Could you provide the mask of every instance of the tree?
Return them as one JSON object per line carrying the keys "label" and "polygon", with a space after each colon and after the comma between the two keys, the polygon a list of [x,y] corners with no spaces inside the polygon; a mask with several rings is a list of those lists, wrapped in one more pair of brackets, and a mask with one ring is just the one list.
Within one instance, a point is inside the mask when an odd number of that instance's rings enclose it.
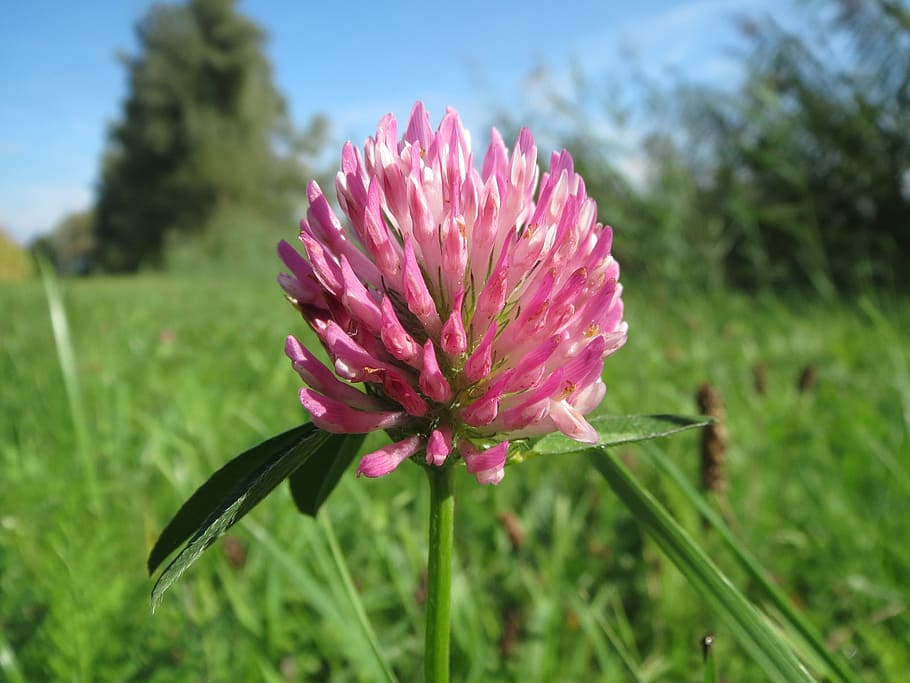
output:
{"label": "tree", "polygon": [[94,216],[91,211],[81,211],[68,214],[56,225],[52,232],[37,239],[30,246],[30,250],[36,255],[50,262],[58,273],[66,275],[83,275],[88,272],[96,246],[93,232]]}
{"label": "tree", "polygon": [[[726,272],[733,283],[748,286],[782,283],[812,286],[823,293],[869,286],[910,286],[910,71],[901,66],[910,63],[910,12],[893,0],[828,0],[809,5],[817,34],[807,30],[798,34],[785,30],[770,19],[742,22],[743,33],[749,41],[746,82],[732,97],[695,90],[687,113],[690,171],[700,182],[697,200],[702,214],[720,217],[729,247]],[[699,154],[696,148],[708,146],[708,154]]]}
{"label": "tree", "polygon": [[226,205],[254,209],[271,216],[289,214],[295,167],[296,140],[281,97],[272,82],[270,65],[263,52],[264,34],[256,24],[237,13],[234,0],[193,0],[183,5],[154,5],[137,27],[140,50],[137,56],[123,58],[129,74],[129,91],[120,121],[111,128],[100,183],[94,228],[96,242],[95,267],[119,272],[160,263],[167,242],[210,229],[211,218]]}
{"label": "tree", "polygon": [[[548,117],[534,129],[551,130],[572,152],[605,221],[616,224],[626,236],[614,251],[628,272],[643,274],[647,279],[706,286],[729,285],[745,288],[812,288],[825,295],[879,286],[910,289],[910,69],[910,10],[899,0],[812,0],[793,4],[804,15],[798,31],[788,30],[769,17],[741,20],[743,81],[737,88],[680,81],[670,88],[637,77],[645,106],[626,107],[612,87],[592,86],[584,77],[554,86],[544,77],[543,93],[533,101]],[[624,134],[627,117],[635,122],[629,135],[642,141],[634,156],[638,179],[623,178],[622,151],[610,143]],[[597,120],[589,115],[599,107],[605,109]]]}

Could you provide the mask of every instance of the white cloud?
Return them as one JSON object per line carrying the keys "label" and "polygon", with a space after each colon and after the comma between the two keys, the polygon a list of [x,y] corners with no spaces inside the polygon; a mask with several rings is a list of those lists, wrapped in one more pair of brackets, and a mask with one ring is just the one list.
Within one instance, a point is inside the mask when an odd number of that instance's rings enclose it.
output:
{"label": "white cloud", "polygon": [[50,231],[68,213],[84,210],[90,207],[92,202],[92,189],[87,185],[75,183],[8,183],[0,187],[0,224],[17,242],[25,244],[39,235]]}

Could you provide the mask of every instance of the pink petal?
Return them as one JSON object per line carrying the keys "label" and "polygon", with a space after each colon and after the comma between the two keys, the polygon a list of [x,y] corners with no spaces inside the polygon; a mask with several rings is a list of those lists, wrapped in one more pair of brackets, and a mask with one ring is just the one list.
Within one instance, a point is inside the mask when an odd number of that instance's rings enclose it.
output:
{"label": "pink petal", "polygon": [[503,441],[488,449],[481,451],[476,448],[468,440],[462,440],[459,444],[459,449],[465,460],[468,472],[474,474],[479,484],[498,484],[504,476],[504,467],[508,451],[509,441]]}
{"label": "pink petal", "polygon": [[422,357],[422,348],[404,328],[399,320],[392,303],[388,297],[384,297],[380,305],[381,315],[381,339],[387,350],[397,359],[413,365],[415,361]]}
{"label": "pink petal", "polygon": [[397,121],[394,115],[388,112],[380,121],[377,127],[376,138],[376,142],[389,147],[397,147]]}
{"label": "pink petal", "polygon": [[[463,287],[467,257],[467,243],[465,235],[466,230],[464,221],[461,215],[455,214],[443,222],[442,231],[442,260],[446,291],[455,291]],[[459,211],[454,205],[452,211]]]}
{"label": "pink petal", "polygon": [[294,276],[284,273],[279,273],[277,280],[279,285],[293,304],[298,306],[302,305],[307,306],[316,306],[321,308],[325,307],[322,288],[317,285],[314,280],[301,280]]}
{"label": "pink petal", "polygon": [[425,343],[423,349],[423,366],[419,378],[419,387],[426,396],[439,403],[446,403],[451,400],[453,393],[451,387],[439,367],[433,342],[428,339]]}
{"label": "pink petal", "polygon": [[382,215],[379,197],[379,186],[374,176],[370,181],[363,221],[365,242],[365,246],[373,257],[381,272],[394,287],[400,282],[401,266],[401,259]]}
{"label": "pink petal", "polygon": [[504,467],[499,467],[497,468],[492,468],[478,472],[475,475],[476,481],[482,485],[498,485],[504,477]]}
{"label": "pink petal", "polygon": [[467,344],[467,338],[462,319],[462,305],[465,293],[462,288],[456,295],[451,315],[443,326],[441,334],[440,343],[442,350],[450,356],[456,356],[465,352]]}
{"label": "pink petal", "polygon": [[524,404],[509,409],[501,414],[497,422],[502,424],[504,431],[511,432],[525,429],[532,425],[539,425],[548,420],[551,399],[545,398],[532,403]]}
{"label": "pink petal", "polygon": [[380,407],[379,402],[374,398],[341,381],[311,353],[294,336],[287,336],[284,353],[292,360],[292,366],[309,387],[331,398],[355,408],[366,410],[374,410]]}
{"label": "pink petal", "polygon": [[490,143],[483,161],[482,170],[481,174],[484,180],[493,177],[500,177],[504,183],[508,160],[508,152],[500,133],[497,129],[491,128]]}
{"label": "pink petal", "polygon": [[432,431],[428,440],[426,451],[426,463],[439,466],[443,464],[452,450],[453,444],[452,430],[444,425]]}
{"label": "pink petal", "polygon": [[533,133],[526,127],[522,127],[511,160],[511,175],[510,180],[512,185],[525,191],[532,190],[535,183],[538,170],[537,161],[537,149],[534,143]]}
{"label": "pink petal", "polygon": [[404,251],[404,265],[403,284],[406,302],[410,311],[421,321],[428,332],[433,333],[440,329],[441,323],[434,301],[428,289],[421,272],[410,239],[406,237]]}
{"label": "pink petal", "polygon": [[480,427],[487,425],[493,422],[499,413],[500,404],[503,394],[502,384],[499,383],[492,386],[480,397],[466,407],[461,412],[461,416],[464,421],[471,426]]}
{"label": "pink petal", "polygon": [[433,247],[432,240],[437,237],[432,213],[429,206],[428,201],[420,181],[412,176],[408,177],[407,187],[408,195],[408,208],[412,223],[412,233],[418,244],[424,252],[428,251]]}
{"label": "pink petal", "polygon": [[359,153],[356,147],[349,141],[343,145],[342,154],[342,173],[346,175],[351,174],[360,174],[361,170],[361,164],[359,158]]}
{"label": "pink petal", "polygon": [[555,280],[555,272],[551,270],[546,272],[541,281],[535,288],[531,294],[526,293],[522,303],[521,313],[508,332],[517,339],[525,339],[527,335],[535,335],[545,324],[550,308],[550,298]]}
{"label": "pink petal", "polygon": [[384,372],[383,387],[385,392],[389,397],[402,405],[409,414],[418,417],[424,417],[428,411],[428,407],[425,401],[421,398],[417,392],[408,382],[401,373],[393,369],[389,369]]}
{"label": "pink petal", "polygon": [[473,229],[478,215],[479,207],[479,189],[482,185],[482,181],[477,171],[473,167],[473,156],[468,159],[468,166],[466,176],[461,188],[461,214],[466,232],[470,238],[469,242],[474,240]]}
{"label": "pink petal", "polygon": [[341,271],[343,286],[341,300],[356,320],[363,322],[371,332],[376,333],[380,331],[381,323],[381,316],[379,308],[366,288],[354,272],[346,257],[341,255]]}
{"label": "pink petal", "polygon": [[580,387],[589,385],[601,376],[603,369],[603,355],[606,344],[602,336],[597,336],[589,343],[579,355],[563,364],[563,373],[565,382],[572,385],[576,385]]}
{"label": "pink petal", "polygon": [[472,261],[483,261],[485,266],[498,231],[498,218],[500,206],[500,200],[499,189],[495,178],[490,178],[485,181],[481,194],[480,205],[478,209],[478,215],[472,231]]}
{"label": "pink petal", "polygon": [[357,476],[378,477],[383,476],[393,471],[405,460],[416,453],[420,448],[422,440],[420,436],[413,436],[386,446],[366,455],[361,459],[357,471]]}
{"label": "pink petal", "polygon": [[475,382],[489,375],[492,365],[492,344],[497,332],[497,324],[495,319],[491,324],[487,332],[481,342],[468,359],[465,366],[465,375],[469,381]]}
{"label": "pink petal", "polygon": [[596,444],[600,440],[596,431],[574,407],[564,401],[551,401],[549,415],[559,430],[567,436],[583,443]]}
{"label": "pink petal", "polygon": [[410,142],[419,144],[425,151],[429,146],[430,141],[433,135],[429,120],[429,116],[424,107],[422,102],[419,101],[414,105],[403,140]]}
{"label": "pink petal", "polygon": [[506,391],[511,392],[525,391],[538,383],[542,376],[546,362],[559,346],[561,338],[553,336],[547,338],[529,353],[523,356],[518,364],[509,374]]}
{"label": "pink petal", "polygon": [[569,399],[577,411],[583,415],[586,415],[599,405],[605,396],[606,391],[606,387],[599,377],[597,380],[586,387],[578,391],[573,397]]}
{"label": "pink petal", "polygon": [[335,370],[338,375],[350,381],[380,381],[382,377],[382,371],[387,365],[370,354],[349,335],[336,323],[331,320],[327,322],[325,334],[325,344],[333,358]]}
{"label": "pink petal", "polygon": [[307,221],[317,238],[338,255],[346,257],[354,270],[362,280],[376,286],[380,284],[380,274],[374,263],[350,240],[348,235],[316,181],[311,181],[307,187],[307,195],[310,206],[307,212]]}
{"label": "pink petal", "polygon": [[332,433],[367,433],[381,429],[386,429],[402,425],[409,418],[405,412],[373,411],[360,411],[311,389],[303,388],[300,392],[300,400],[305,409],[310,412],[313,423],[318,427]]}
{"label": "pink petal", "polygon": [[587,270],[583,267],[578,267],[563,284],[559,291],[553,298],[554,305],[562,305],[576,300],[580,297],[587,279]]}
{"label": "pink petal", "polygon": [[476,308],[476,316],[483,320],[493,318],[501,312],[505,304],[507,296],[506,282],[507,276],[510,250],[513,238],[510,237],[504,244],[499,257],[479,296]]}
{"label": "pink petal", "polygon": [[285,240],[281,240],[278,244],[277,249],[279,256],[297,279],[303,281],[313,277],[313,270],[311,265],[298,253],[296,249]]}
{"label": "pink petal", "polygon": [[307,254],[315,275],[324,288],[336,296],[340,295],[343,289],[342,279],[340,269],[332,259],[331,254],[327,254],[324,247],[310,232],[305,222],[299,237],[306,247]]}
{"label": "pink petal", "polygon": [[381,173],[382,183],[382,197],[390,221],[400,234],[411,228],[411,220],[408,207],[408,190],[405,177],[396,159],[389,161],[388,165],[383,168]]}
{"label": "pink petal", "polygon": [[558,368],[544,379],[537,387],[509,397],[509,404],[502,412],[500,418],[507,430],[522,429],[534,423],[538,423],[547,418],[550,404],[549,398],[563,387],[563,375],[562,368]]}

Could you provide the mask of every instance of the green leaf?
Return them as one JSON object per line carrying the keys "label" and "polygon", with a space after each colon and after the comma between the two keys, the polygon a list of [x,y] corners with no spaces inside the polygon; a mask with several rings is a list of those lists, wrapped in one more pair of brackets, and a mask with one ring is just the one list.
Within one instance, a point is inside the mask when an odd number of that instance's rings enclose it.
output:
{"label": "green leaf", "polygon": [[187,501],[167,527],[150,555],[149,566],[152,571],[174,549],[190,536],[189,542],[159,577],[152,591],[152,608],[156,608],[164,593],[201,554],[221,535],[263,499],[279,484],[312,456],[330,435],[308,423],[272,438],[237,456],[214,475]]}
{"label": "green leaf", "polygon": [[[606,447],[639,442],[672,435],[680,432],[703,427],[713,422],[713,418],[705,416],[687,416],[663,414],[654,415],[596,416],[589,418],[589,422],[596,428],[601,440],[598,447]],[[558,432],[540,438],[531,445],[516,444],[516,448],[509,454],[509,464],[516,464],[541,455],[554,455],[576,453],[585,450],[586,446]]]}
{"label": "green leaf", "polygon": [[148,570],[151,575],[163,560],[193,535],[210,515],[219,503],[246,480],[252,473],[263,466],[274,453],[281,451],[313,431],[314,427],[310,423],[306,423],[269,439],[240,454],[227,463],[206,481],[182,506],[160,535],[148,558]]}
{"label": "green leaf", "polygon": [[614,454],[602,447],[593,447],[581,452],[592,458],[593,464],[646,531],[657,543],[690,583],[726,622],[730,633],[737,639],[743,648],[773,681],[800,683],[813,680],[787,643],[775,633],[768,621],[733,585],[669,513],[631,474]]}
{"label": "green leaf", "polygon": [[361,450],[366,434],[332,434],[323,445],[294,472],[289,476],[289,484],[293,500],[301,513],[314,517],[322,505],[337,485],[341,477]]}

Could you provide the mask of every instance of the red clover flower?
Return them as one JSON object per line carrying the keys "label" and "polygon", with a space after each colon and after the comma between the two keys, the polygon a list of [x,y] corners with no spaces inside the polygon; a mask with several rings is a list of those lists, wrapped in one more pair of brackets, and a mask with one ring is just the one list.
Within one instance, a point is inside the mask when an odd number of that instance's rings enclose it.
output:
{"label": "red clover flower", "polygon": [[433,133],[425,107],[417,102],[400,141],[395,117],[386,115],[361,151],[346,142],[336,183],[337,202],[347,220],[343,224],[315,180],[307,186],[309,209],[300,231],[305,257],[284,241],[277,248],[290,273],[279,275],[280,286],[320,339],[334,365],[331,370],[293,336],[287,337],[286,352],[305,385],[299,396],[316,426],[332,433],[363,433],[386,429],[397,441],[361,458],[357,475],[385,476],[407,458],[424,454],[427,464],[437,466],[461,457],[480,483],[495,484],[502,479],[510,440],[559,431],[580,442],[597,443],[598,435],[585,418],[604,398],[603,361],[626,341],[618,263],[611,256],[612,229],[597,222],[596,208],[567,151],[554,153],[535,197],[538,182],[537,149],[529,129],[522,129],[511,155],[495,127],[480,170],[475,169],[469,133],[451,108]]}

